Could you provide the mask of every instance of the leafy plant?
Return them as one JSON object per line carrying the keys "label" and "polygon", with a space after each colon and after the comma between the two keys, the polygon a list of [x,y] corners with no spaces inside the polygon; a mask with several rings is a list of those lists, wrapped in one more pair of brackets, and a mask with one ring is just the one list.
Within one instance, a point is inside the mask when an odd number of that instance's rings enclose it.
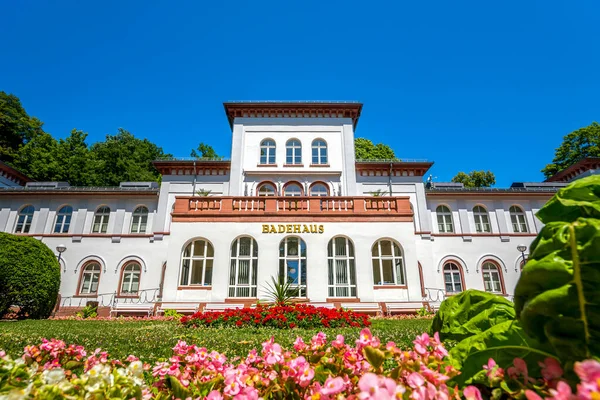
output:
{"label": "leafy plant", "polygon": [[210,195],[212,191],[210,190],[206,190],[202,188],[201,188],[195,192],[198,196],[202,196],[205,197],[210,196]]}
{"label": "leafy plant", "polygon": [[285,305],[290,303],[292,299],[296,298],[299,294],[299,290],[291,281],[280,276],[276,278],[271,276],[271,283],[267,282],[264,289],[268,298],[272,301],[277,305]]}
{"label": "leafy plant", "polygon": [[429,316],[434,314],[436,314],[427,308],[425,307],[420,308],[422,309],[417,310],[417,315],[423,317]]}
{"label": "leafy plant", "polygon": [[374,197],[381,197],[385,196],[388,192],[382,189],[379,189],[377,190],[369,193]]}
{"label": "leafy plant", "polygon": [[98,307],[97,303],[95,304],[88,304],[77,313],[77,316],[84,319],[97,317],[97,307]]}
{"label": "leafy plant", "polygon": [[181,318],[184,315],[179,313],[175,310],[171,309],[166,309],[164,312],[164,316],[167,317]]}

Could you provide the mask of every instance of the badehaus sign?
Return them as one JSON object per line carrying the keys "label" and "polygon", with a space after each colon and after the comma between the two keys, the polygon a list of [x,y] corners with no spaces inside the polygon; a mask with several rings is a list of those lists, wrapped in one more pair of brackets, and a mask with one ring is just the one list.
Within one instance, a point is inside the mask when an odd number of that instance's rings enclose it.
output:
{"label": "badehaus sign", "polygon": [[271,234],[278,234],[301,233],[305,233],[320,234],[324,233],[324,225],[310,224],[280,224],[276,225],[272,224],[262,224],[262,233]]}

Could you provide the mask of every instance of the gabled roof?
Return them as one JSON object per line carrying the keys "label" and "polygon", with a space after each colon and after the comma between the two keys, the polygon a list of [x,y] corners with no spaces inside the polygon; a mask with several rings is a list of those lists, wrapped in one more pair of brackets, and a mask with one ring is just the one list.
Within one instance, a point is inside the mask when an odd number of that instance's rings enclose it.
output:
{"label": "gabled roof", "polygon": [[20,186],[24,186],[28,182],[32,182],[33,180],[24,174],[1,161],[0,162],[0,175],[7,177],[10,180],[20,185]]}
{"label": "gabled roof", "polygon": [[554,175],[546,180],[546,182],[569,182],[585,172],[590,170],[599,169],[600,167],[600,158],[596,157],[588,157],[581,159],[570,166],[558,172]]}

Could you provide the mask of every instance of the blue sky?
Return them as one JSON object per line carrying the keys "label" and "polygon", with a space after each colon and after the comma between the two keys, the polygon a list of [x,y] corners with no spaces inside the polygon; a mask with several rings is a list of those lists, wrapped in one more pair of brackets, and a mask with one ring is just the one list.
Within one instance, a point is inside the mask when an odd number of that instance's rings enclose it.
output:
{"label": "blue sky", "polygon": [[73,127],[88,132],[90,144],[121,127],[157,143],[175,156],[186,156],[202,141],[212,144],[221,155],[230,154],[230,131],[221,102],[231,100],[355,100],[365,103],[356,136],[390,144],[400,158],[425,158],[436,162],[431,171],[438,181],[447,181],[457,172],[488,168],[496,174],[498,188],[516,181],[542,180],[541,168],[552,160],[555,150],[566,133],[600,119],[600,30],[597,23],[600,7],[599,1],[399,1],[389,2],[367,1],[147,1],[60,1],[6,1],[2,6],[4,39],[0,67],[0,89],[19,96],[28,112],[45,122],[45,129],[56,137],[65,137]]}

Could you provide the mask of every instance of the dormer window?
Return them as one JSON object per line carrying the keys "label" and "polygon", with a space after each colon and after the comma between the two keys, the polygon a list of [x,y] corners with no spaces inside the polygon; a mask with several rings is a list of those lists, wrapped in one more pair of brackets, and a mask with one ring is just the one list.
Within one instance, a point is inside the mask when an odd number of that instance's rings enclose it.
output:
{"label": "dormer window", "polygon": [[260,147],[260,165],[272,165],[276,164],[276,145],[274,140],[270,139],[266,139],[261,142]]}
{"label": "dormer window", "polygon": [[286,164],[291,165],[302,165],[302,149],[300,141],[296,139],[289,139],[286,144]]}

